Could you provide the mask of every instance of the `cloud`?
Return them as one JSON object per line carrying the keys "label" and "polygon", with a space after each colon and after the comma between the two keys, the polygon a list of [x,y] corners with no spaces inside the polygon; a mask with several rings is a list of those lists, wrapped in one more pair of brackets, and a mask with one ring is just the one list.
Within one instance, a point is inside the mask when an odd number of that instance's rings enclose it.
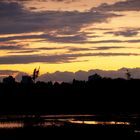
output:
{"label": "cloud", "polygon": [[[82,12],[74,11],[45,11],[37,12],[30,11],[26,9],[20,3],[12,2],[0,2],[1,7],[0,10],[0,34],[8,34],[36,32],[42,31],[47,33],[47,35],[52,35],[56,37],[58,36],[56,35],[62,34],[66,35],[71,34],[75,35],[79,34],[81,28],[90,24],[99,23],[105,22],[110,18],[118,16],[122,16],[111,13],[97,12],[96,13],[91,11]],[[55,34],[52,33],[56,32],[55,33]]]}
{"label": "cloud", "polygon": [[[29,39],[27,40],[32,39],[40,39],[40,41],[54,42],[69,43],[85,43],[87,42],[87,38],[88,38],[87,34],[83,32],[84,33],[80,33],[69,36],[65,35],[66,36],[59,36],[56,34],[54,35],[53,33],[53,35],[48,33],[39,35],[24,35],[18,36],[6,37],[2,37],[0,38],[0,42],[4,42],[5,40],[5,42],[9,41],[18,40],[24,40]],[[92,38],[94,37],[93,35]]]}
{"label": "cloud", "polygon": [[20,54],[26,53],[30,53],[37,52],[37,50],[22,50],[18,51],[11,51],[7,53],[22,53]]}
{"label": "cloud", "polygon": [[[106,70],[92,69],[88,71],[84,71],[80,70],[74,73],[75,72],[69,72],[67,71],[63,72],[57,71],[53,73],[46,73],[39,76],[37,80],[40,81],[48,82],[49,81],[58,81],[62,82],[62,81],[66,82],[70,82],[74,80],[72,79],[81,80],[88,80],[88,76],[93,74],[97,73],[103,77],[118,78],[126,78],[126,69],[128,69],[131,74],[133,78],[140,78],[140,68],[131,68],[133,69],[127,68],[120,68],[122,69],[114,70]],[[26,73],[18,71],[6,70],[0,70],[0,80],[1,82],[3,78],[7,76],[12,75],[15,77],[16,81],[18,81],[20,82],[23,75],[29,75]]]}
{"label": "cloud", "polygon": [[16,18],[17,16],[21,16],[26,13],[25,12],[25,11],[22,5],[16,2],[12,2],[8,3],[3,1],[0,1],[0,18],[1,18],[9,20],[6,18]]}
{"label": "cloud", "polygon": [[24,45],[16,45],[16,43],[10,45],[8,44],[9,45],[0,46],[0,50],[7,51],[9,52],[6,52],[10,54],[11,53],[22,53],[20,54],[25,53],[29,53],[38,52],[42,50],[53,51],[53,50],[57,50],[66,49],[66,47],[47,47],[47,46],[35,48],[31,47],[33,48],[28,47],[27,48],[28,44]]}
{"label": "cloud", "polygon": [[82,34],[79,34],[71,36],[58,37],[53,35],[46,34],[36,35],[26,35],[7,37],[2,38],[1,36],[0,41],[1,42],[8,41],[17,40],[32,39],[42,39],[42,41],[56,42],[71,43],[77,43],[86,41],[87,39],[86,40],[86,35],[84,33],[80,33]]}
{"label": "cloud", "polygon": [[96,30],[99,31],[97,30],[101,31],[99,30],[104,31],[112,30],[112,28],[101,28],[93,27],[88,30]]}
{"label": "cloud", "polygon": [[[135,39],[125,40],[113,39],[107,40],[91,41],[88,40],[88,36],[84,33],[82,33],[78,34],[69,36],[57,36],[56,34],[56,36],[49,34],[33,35],[26,35],[7,37],[2,38],[1,36],[0,41],[0,42],[4,42],[17,40],[36,39],[40,39],[40,42],[47,42],[68,43],[78,43],[76,44],[85,43],[97,44],[100,43],[139,43],[140,41],[140,39]],[[135,35],[133,34],[139,34],[134,32],[132,33],[131,31],[131,34],[128,34],[128,32],[105,32],[105,34],[115,34],[117,36],[122,35],[126,37],[130,37]]]}
{"label": "cloud", "polygon": [[[63,47],[58,47],[60,48],[54,47],[41,47],[37,48],[21,48],[17,49],[13,48],[13,50],[9,48],[9,50],[12,50],[7,53],[22,53],[20,54],[24,53],[28,53],[39,52],[41,50],[45,50],[50,51],[55,50],[66,49]],[[2,48],[1,50],[3,50]],[[16,50],[16,51],[15,52],[15,50]]]}
{"label": "cloud", "polygon": [[18,50],[22,49],[23,46],[15,45],[3,45],[5,46],[0,46],[0,50]]}
{"label": "cloud", "polygon": [[139,34],[139,30],[135,29],[129,29],[121,31],[116,31],[112,32],[114,31],[108,32],[103,33],[105,34],[112,34],[116,36],[120,36],[129,37],[135,36]]}
{"label": "cloud", "polygon": [[[35,35],[25,35],[8,37],[0,38],[0,42],[7,41],[17,40],[32,39],[40,39],[41,43],[43,40],[43,42],[45,41],[52,42],[67,43],[127,43],[125,42],[130,43],[139,43],[140,41],[139,39],[129,40],[119,40],[115,39],[107,40],[91,41],[88,41],[87,38],[86,34],[82,33],[80,34],[79,34],[71,36],[62,36],[64,37],[59,36],[55,36],[47,34]],[[113,33],[118,35],[121,33],[119,32],[120,33],[116,32],[118,33],[112,32],[107,32],[104,34],[111,34]],[[128,32],[126,33],[123,32],[122,34],[124,34],[128,36],[132,36],[132,33],[131,35],[127,35]]]}
{"label": "cloud", "polygon": [[0,75],[14,75],[12,74],[16,73],[20,71],[8,70],[0,70]]}
{"label": "cloud", "polygon": [[2,56],[0,58],[0,64],[26,64],[39,62],[44,63],[66,63],[77,62],[75,61],[79,62],[80,61],[76,59],[80,57],[97,56],[103,57],[116,56],[129,56],[133,55],[134,56],[140,56],[140,54],[136,53],[80,53],[78,54],[68,54],[52,55],[18,55]]}
{"label": "cloud", "polygon": [[74,78],[74,73],[72,72],[61,72],[57,71],[57,72],[50,74],[52,73],[47,73],[40,76],[40,78],[39,76],[37,80],[40,81],[46,81],[44,82],[53,81],[58,81],[63,82],[61,81],[68,82],[69,82],[73,80]]}
{"label": "cloud", "polygon": [[40,48],[35,48],[33,49],[40,50],[54,50],[65,49],[65,47],[58,47],[60,48],[56,47],[38,47]]}
{"label": "cloud", "polygon": [[129,43],[140,43],[140,39],[135,39],[137,40],[129,40],[125,42]]}
{"label": "cloud", "polygon": [[[32,1],[41,2],[61,2],[68,3],[68,4],[72,2],[76,2],[81,0],[29,0],[31,1],[27,0],[12,0],[14,2],[28,2]],[[7,2],[11,2],[11,0],[5,0]]]}
{"label": "cloud", "polygon": [[114,3],[115,4],[110,4],[104,3],[97,7],[94,7],[90,10],[104,11],[108,12],[109,11],[140,11],[140,0],[125,0],[127,1],[122,1]]}
{"label": "cloud", "polygon": [[62,81],[66,82],[70,82],[74,80],[72,79],[83,80],[88,80],[88,76],[97,73],[103,77],[118,78],[126,78],[126,69],[128,69],[130,72],[133,78],[140,78],[140,68],[132,68],[134,69],[127,68],[121,68],[121,69],[114,71],[116,70],[107,70],[109,71],[105,70],[94,69],[87,71],[82,71],[82,70],[75,72],[76,73],[65,71],[67,72],[62,72],[58,71],[54,73],[47,73],[40,76],[39,76],[38,80],[47,82],[50,81],[58,81],[62,82]]}
{"label": "cloud", "polygon": [[19,71],[9,70],[0,70],[0,80],[1,82],[3,78],[9,76],[9,75],[14,76],[18,73],[19,73]]}
{"label": "cloud", "polygon": [[79,1],[80,0],[46,0],[48,1],[59,2],[63,2],[68,4],[71,3]]}
{"label": "cloud", "polygon": [[20,82],[22,78],[23,75],[29,75],[27,73],[16,70],[0,70],[0,82],[2,82],[3,78],[4,78],[10,75],[11,76],[15,77],[16,81]]}
{"label": "cloud", "polygon": [[12,56],[8,56],[0,57],[0,64],[23,64],[34,63],[38,62],[47,63],[60,63],[69,62],[75,59],[74,57],[67,55],[69,56],[65,55],[53,55],[49,56],[37,55],[10,55]]}
{"label": "cloud", "polygon": [[136,39],[126,40],[122,40],[113,39],[109,40],[105,40],[93,41],[88,42],[91,43],[98,44],[101,43],[140,43],[140,39]]}
{"label": "cloud", "polygon": [[105,50],[116,49],[120,49],[125,48],[127,47],[119,46],[102,46],[100,47],[94,47],[95,50]]}
{"label": "cloud", "polygon": [[67,46],[67,50],[68,48],[69,52],[73,52],[84,51],[89,51],[100,50],[104,50],[117,49],[125,48],[127,47],[119,46],[107,46],[93,47],[88,48],[78,47],[73,47]]}
{"label": "cloud", "polygon": [[72,47],[68,46],[67,49],[68,47],[69,52],[73,52],[84,51],[90,51],[95,49],[92,48],[88,48],[76,47]]}

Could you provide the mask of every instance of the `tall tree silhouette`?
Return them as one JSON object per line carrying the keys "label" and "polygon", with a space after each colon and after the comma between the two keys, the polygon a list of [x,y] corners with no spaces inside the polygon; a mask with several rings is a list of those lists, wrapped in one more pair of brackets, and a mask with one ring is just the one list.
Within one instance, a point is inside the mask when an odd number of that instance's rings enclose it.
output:
{"label": "tall tree silhouette", "polygon": [[32,78],[34,81],[34,83],[39,74],[40,66],[37,70],[36,67],[33,72],[33,77]]}

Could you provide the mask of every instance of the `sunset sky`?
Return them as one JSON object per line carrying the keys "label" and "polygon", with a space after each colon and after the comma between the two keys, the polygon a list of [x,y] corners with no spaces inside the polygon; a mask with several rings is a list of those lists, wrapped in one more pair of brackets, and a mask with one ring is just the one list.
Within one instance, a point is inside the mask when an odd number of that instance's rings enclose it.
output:
{"label": "sunset sky", "polygon": [[[73,72],[81,70],[87,71],[91,69],[116,70],[124,67],[131,68],[140,67],[140,0],[0,0],[0,70],[5,72],[8,70],[16,72],[17,71],[27,72],[27,73],[31,74],[34,68],[40,66],[41,68],[41,74],[48,72],[52,73],[56,71],[69,71]],[[0,73],[2,76],[5,73]]]}

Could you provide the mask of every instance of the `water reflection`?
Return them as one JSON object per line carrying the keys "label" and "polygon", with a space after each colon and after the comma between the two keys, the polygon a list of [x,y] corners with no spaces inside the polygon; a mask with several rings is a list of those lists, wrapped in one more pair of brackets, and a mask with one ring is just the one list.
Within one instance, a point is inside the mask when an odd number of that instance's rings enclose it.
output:
{"label": "water reflection", "polygon": [[99,125],[130,125],[130,123],[128,122],[124,122],[110,121],[84,121],[74,120],[69,121],[72,123],[82,124],[86,124]]}
{"label": "water reflection", "polygon": [[[34,115],[21,115],[19,116],[0,116],[0,129],[8,129],[17,128],[34,127],[60,127],[65,125],[65,126],[70,124],[73,125],[77,124],[92,125],[122,125],[129,126],[136,125],[137,123],[138,115],[124,116],[115,116],[111,117],[100,115],[42,115],[38,116]],[[137,130],[136,133],[138,133]],[[133,122],[132,120],[133,118]]]}
{"label": "water reflection", "polygon": [[0,129],[10,129],[19,128],[23,128],[24,124],[20,122],[0,122]]}

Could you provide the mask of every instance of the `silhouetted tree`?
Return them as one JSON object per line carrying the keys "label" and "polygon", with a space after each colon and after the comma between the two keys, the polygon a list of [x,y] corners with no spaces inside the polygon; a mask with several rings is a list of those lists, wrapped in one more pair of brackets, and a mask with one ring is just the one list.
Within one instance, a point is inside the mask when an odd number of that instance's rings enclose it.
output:
{"label": "silhouetted tree", "polygon": [[88,78],[89,83],[90,81],[101,80],[103,78],[98,74],[96,73],[92,75],[91,74]]}
{"label": "silhouetted tree", "polygon": [[35,80],[39,75],[40,66],[37,71],[36,67],[35,69],[34,69],[32,78],[35,82]]}
{"label": "silhouetted tree", "polygon": [[15,82],[15,78],[12,77],[14,76],[9,76],[4,78],[3,79],[3,83],[6,84],[14,84]]}

